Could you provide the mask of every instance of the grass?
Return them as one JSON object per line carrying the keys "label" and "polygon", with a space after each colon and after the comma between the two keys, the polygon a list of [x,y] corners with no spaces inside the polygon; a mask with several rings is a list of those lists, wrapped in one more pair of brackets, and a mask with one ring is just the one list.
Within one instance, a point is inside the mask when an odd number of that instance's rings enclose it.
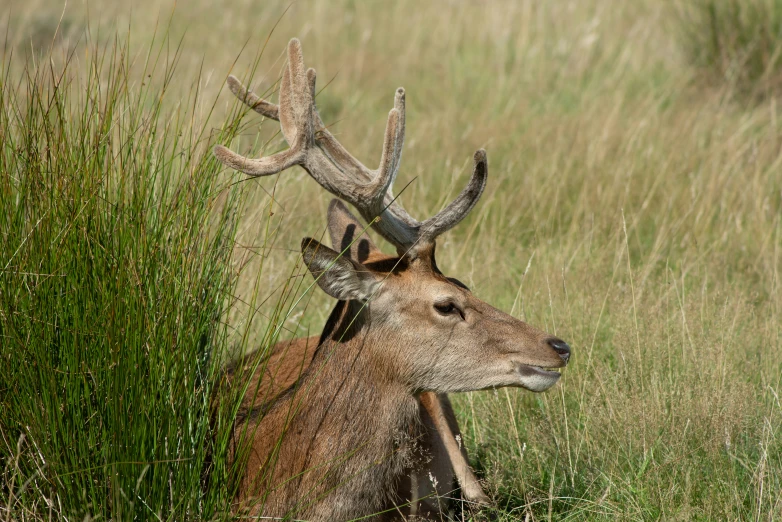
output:
{"label": "grass", "polygon": [[[0,82],[1,189],[2,193],[2,275],[0,279],[0,372],[0,432],[3,469],[0,516],[4,520],[94,518],[119,520],[223,517],[232,493],[231,471],[225,464],[230,426],[230,396],[212,412],[213,396],[228,332],[221,322],[236,280],[231,263],[240,195],[219,173],[208,147],[209,130],[192,107],[202,105],[195,89],[175,107],[167,108],[158,90],[137,84],[131,71],[142,78],[161,77],[164,88],[172,79],[178,54],[165,55],[166,41],[153,47],[134,65],[125,40],[106,46],[86,46],[92,56],[79,65],[73,55],[65,55],[60,66],[46,59],[40,66],[30,64],[20,76],[12,75],[13,60],[7,54]],[[230,129],[218,136],[230,138]]]}
{"label": "grass", "polygon": [[[332,304],[322,294],[293,307],[298,291],[292,273],[301,237],[322,233],[328,196],[300,170],[227,188],[233,179],[206,155],[208,142],[220,141],[250,155],[283,147],[275,129],[253,114],[236,123],[235,105],[221,83],[230,70],[261,91],[273,91],[288,38],[298,35],[320,80],[319,106],[327,123],[352,152],[372,165],[379,158],[385,115],[399,84],[408,92],[408,132],[398,188],[413,181],[400,200],[417,218],[433,214],[467,182],[471,152],[484,145],[490,157],[489,185],[478,208],[438,245],[438,265],[469,285],[479,297],[569,341],[575,352],[558,388],[540,396],[509,389],[453,397],[472,461],[498,505],[474,517],[504,520],[774,520],[782,517],[782,391],[780,270],[782,197],[779,110],[774,96],[753,96],[753,104],[741,102],[739,77],[770,93],[776,68],[774,19],[765,15],[736,17],[720,2],[717,33],[685,5],[644,0],[617,5],[600,2],[393,3],[308,1],[247,6],[195,0],[186,10],[144,1],[131,13],[119,2],[95,8],[14,2],[9,9],[4,79],[2,277],[3,382],[10,382],[1,398],[5,469],[18,470],[2,492],[8,500],[30,477],[68,475],[73,513],[154,519],[143,505],[126,500],[147,465],[123,464],[116,473],[93,469],[91,463],[152,462],[139,483],[139,494],[161,518],[217,518],[230,493],[198,482],[210,439],[204,414],[215,357],[204,368],[203,355],[238,343],[251,347],[319,331]],[[129,68],[103,68],[102,90],[114,79],[147,97],[119,97],[108,135],[88,116],[91,100],[76,80],[57,89],[52,112],[48,96],[27,96],[19,71],[35,63],[43,84],[53,84],[40,50],[54,40],[56,57],[69,48],[82,71],[90,71],[82,39],[89,20],[96,39],[109,43],[130,26],[126,57],[146,56],[156,26],[165,26],[173,49],[182,34],[175,75],[154,74],[144,86],[138,58]],[[33,478],[15,499],[14,519],[45,513],[57,485]],[[716,35],[736,49],[701,63],[691,49]],[[50,347],[89,344],[83,372],[81,359],[56,359]],[[166,124],[172,121],[201,132],[192,147]],[[61,400],[81,389],[99,390],[94,403]],[[39,426],[20,446],[22,466],[13,466],[22,425]],[[120,438],[93,458],[92,442],[112,435]],[[741,44],[756,24],[769,39]],[[160,432],[183,444],[167,455]],[[66,152],[41,161],[44,143]],[[216,134],[226,120],[238,137]],[[112,333],[87,339],[62,327],[75,331]],[[115,430],[106,418],[140,427]],[[80,375],[34,370],[43,364]],[[180,237],[180,242],[152,242],[143,238]],[[188,464],[158,461],[180,458],[189,451]],[[48,465],[38,468],[36,443]],[[78,216],[75,201],[91,202]],[[160,349],[144,351],[148,339]]]}
{"label": "grass", "polygon": [[681,32],[679,36],[687,57],[707,81],[723,87],[730,93],[756,98],[772,96],[778,93],[782,83],[782,3],[778,0],[698,0],[678,4],[681,19],[678,23]]}

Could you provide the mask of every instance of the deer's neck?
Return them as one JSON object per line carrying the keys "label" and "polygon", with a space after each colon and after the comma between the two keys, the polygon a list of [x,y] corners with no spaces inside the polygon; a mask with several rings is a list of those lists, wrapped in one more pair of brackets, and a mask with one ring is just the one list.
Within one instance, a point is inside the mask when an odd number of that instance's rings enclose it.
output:
{"label": "deer's neck", "polygon": [[296,514],[315,519],[348,519],[377,512],[387,504],[396,482],[416,464],[417,443],[420,433],[418,402],[402,382],[395,382],[393,369],[384,367],[384,358],[377,355],[382,352],[382,331],[368,327],[367,315],[357,302],[338,305],[327,324],[315,357],[296,387],[283,396],[261,422],[259,431],[267,444],[287,426],[273,470],[270,486],[289,480],[285,488],[278,488],[271,494],[286,510],[302,498],[302,492],[311,491],[304,496],[312,498],[324,496],[318,503]]}

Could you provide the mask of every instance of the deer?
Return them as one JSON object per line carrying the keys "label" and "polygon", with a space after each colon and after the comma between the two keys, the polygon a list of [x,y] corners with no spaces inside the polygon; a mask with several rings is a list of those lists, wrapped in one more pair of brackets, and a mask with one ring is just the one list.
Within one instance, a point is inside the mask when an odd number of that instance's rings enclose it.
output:
{"label": "deer", "polygon": [[[469,465],[466,447],[461,443],[462,437],[455,414],[447,395],[424,391],[419,398],[422,408],[422,421],[428,431],[429,446],[435,454],[448,456],[443,466],[433,466],[420,477],[414,477],[409,482],[419,485],[411,497],[431,501],[431,495],[438,493],[431,488],[432,479],[443,485],[451,485],[455,478],[464,499],[476,505],[487,505],[492,504]],[[253,385],[249,387],[242,405],[242,411],[249,411],[253,406],[260,407],[276,398],[278,394],[293,385],[310,362],[319,343],[319,336],[276,343],[269,352],[267,361],[256,368],[255,374],[250,377]],[[379,251],[367,234],[361,234],[360,240],[355,237],[356,232],[365,228],[338,199],[330,203],[328,214],[328,228],[333,247],[343,252],[347,249],[353,259],[366,260],[369,250]],[[234,75],[228,75],[227,82],[229,89],[237,98],[259,114],[271,120],[279,121],[279,106],[260,98],[247,88]],[[400,139],[404,140],[404,91],[400,88],[401,106]],[[241,365],[241,361],[235,360],[226,369],[231,380]],[[245,355],[240,359],[244,361],[257,361],[260,349]],[[326,146],[336,142],[330,134],[320,135],[327,138]],[[328,132],[319,120],[320,132]],[[348,247],[357,241],[359,246],[352,249]],[[450,492],[451,488],[445,486],[444,492]],[[467,287],[454,278],[456,284]],[[413,513],[417,506],[412,501]],[[314,70],[311,70],[312,78],[314,83]],[[441,459],[432,459],[439,463]]]}
{"label": "deer", "polygon": [[[300,41],[292,39],[287,48],[288,59],[280,83],[277,107],[234,85],[247,105],[276,116],[288,149],[272,155],[251,160],[217,144],[213,153],[223,164],[253,177],[276,175],[298,164],[327,191],[352,205],[372,229],[396,248],[396,255],[385,255],[362,240],[352,242],[348,256],[306,236],[301,243],[302,258],[318,287],[338,302],[327,321],[310,362],[294,384],[262,408],[254,408],[237,420],[237,430],[249,435],[247,469],[238,486],[238,508],[255,516],[304,518],[311,520],[341,520],[372,517],[380,519],[406,518],[415,499],[404,493],[407,483],[432,466],[431,432],[422,421],[424,396],[516,386],[539,393],[557,384],[572,352],[566,342],[482,302],[464,286],[442,274],[435,261],[436,239],[462,221],[483,194],[488,174],[487,156],[482,148],[474,154],[473,173],[465,189],[441,211],[424,221],[415,220],[393,196],[392,185],[399,169],[404,138],[405,90],[398,88],[387,120],[379,168],[367,169],[336,140],[322,122],[315,105],[316,70],[305,68]],[[429,519],[444,515],[437,505],[430,511],[416,513]]]}
{"label": "deer", "polygon": [[[400,485],[398,497],[409,498],[408,513],[430,512],[441,502],[440,498],[455,492],[453,485],[455,479],[463,499],[472,505],[483,506],[492,504],[469,465],[466,447],[462,443],[462,437],[456,417],[447,394],[423,392],[418,397],[421,408],[421,422],[425,429],[423,438],[431,456],[432,465],[412,475]],[[239,411],[242,415],[272,402],[283,392],[295,384],[304,369],[310,365],[320,341],[319,335],[278,342],[268,351],[263,348],[246,354],[230,363],[225,369],[228,380],[241,384],[249,380]],[[360,262],[380,251],[364,231],[365,227],[354,217],[340,200],[334,198],[328,208],[328,229],[334,249]],[[450,278],[455,284],[467,287],[454,278]],[[228,79],[235,84],[238,80]]]}

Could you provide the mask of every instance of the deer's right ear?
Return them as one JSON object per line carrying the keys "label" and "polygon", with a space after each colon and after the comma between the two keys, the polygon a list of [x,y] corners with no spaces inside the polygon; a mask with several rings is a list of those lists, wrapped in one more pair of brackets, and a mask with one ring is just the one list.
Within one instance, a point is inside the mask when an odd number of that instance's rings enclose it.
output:
{"label": "deer's right ear", "polygon": [[347,257],[336,252],[311,238],[304,238],[301,245],[304,262],[322,290],[332,297],[343,301],[355,300],[364,302],[370,299],[378,287],[379,282],[373,273],[366,268]]}
{"label": "deer's right ear", "polygon": [[352,259],[360,263],[364,263],[372,252],[378,252],[377,248],[364,231],[365,227],[360,221],[351,214],[343,202],[338,199],[332,199],[328,209],[328,228],[333,248],[340,252],[344,252]]}

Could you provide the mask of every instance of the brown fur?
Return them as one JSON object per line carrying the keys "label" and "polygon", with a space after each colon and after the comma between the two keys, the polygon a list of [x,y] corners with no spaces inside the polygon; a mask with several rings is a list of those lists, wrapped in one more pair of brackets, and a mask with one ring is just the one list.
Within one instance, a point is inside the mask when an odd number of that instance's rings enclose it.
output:
{"label": "brown fur", "polygon": [[[399,510],[406,515],[436,513],[448,501],[439,497],[452,497],[457,483],[466,501],[482,504],[490,502],[469,466],[466,448],[457,439],[462,437],[457,420],[447,395],[424,392],[418,396],[420,416],[419,421],[423,428],[419,459],[428,459],[425,466],[406,477],[402,478],[397,488],[396,497],[402,505]],[[257,352],[250,353],[228,369],[227,375],[230,381],[240,378],[243,385],[247,379],[247,389],[241,404],[239,415],[243,418],[254,409],[263,410],[296,382],[312,361],[320,338],[316,336],[279,342],[272,349],[267,359],[259,362]]]}
{"label": "brown fur", "polygon": [[[227,377],[231,385],[247,385],[247,389],[243,397],[240,407],[239,414],[244,417],[253,410],[271,404],[285,391],[293,385],[310,365],[318,345],[318,336],[306,338],[299,338],[280,342],[274,345],[268,357],[264,360],[258,361],[259,356],[258,352],[252,352],[234,362],[226,368]],[[237,377],[242,380],[237,382]]]}

